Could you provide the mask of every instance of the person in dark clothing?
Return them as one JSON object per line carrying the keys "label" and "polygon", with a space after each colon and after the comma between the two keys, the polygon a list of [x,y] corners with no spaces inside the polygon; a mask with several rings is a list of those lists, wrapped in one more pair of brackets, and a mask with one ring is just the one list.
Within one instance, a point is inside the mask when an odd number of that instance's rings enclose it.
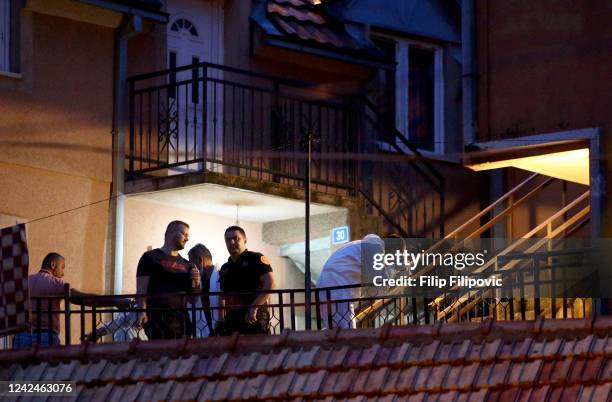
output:
{"label": "person in dark clothing", "polygon": [[219,292],[219,267],[213,264],[213,260],[212,255],[208,248],[201,244],[196,244],[189,252],[189,261],[199,269],[201,278],[201,286],[202,296],[195,301],[196,312],[195,314],[196,334],[197,338],[202,338],[213,335],[219,315],[218,303],[219,295],[210,296],[210,292],[216,293]]}
{"label": "person in dark clothing", "polygon": [[274,278],[269,260],[263,254],[246,250],[246,233],[240,226],[231,226],[225,230],[225,242],[230,256],[228,260],[221,268],[219,275],[220,287],[222,292],[229,292],[221,298],[220,302],[225,320],[218,328],[218,334],[229,334],[236,332],[243,334],[265,334],[269,333],[270,316],[266,306],[269,294],[264,292],[254,293],[247,292],[271,290],[275,288]]}
{"label": "person in dark clothing", "polygon": [[144,325],[146,334],[149,339],[172,339],[184,337],[191,332],[191,325],[186,308],[186,298],[172,295],[170,293],[183,292],[188,292],[194,289],[199,290],[200,282],[200,273],[186,260],[177,253],[184,248],[189,236],[189,225],[181,221],[173,221],[168,224],[165,234],[164,245],[160,248],[145,252],[140,259],[137,270],[137,291],[139,295],[147,294],[138,298],[138,307],[147,310],[139,316],[139,322]]}

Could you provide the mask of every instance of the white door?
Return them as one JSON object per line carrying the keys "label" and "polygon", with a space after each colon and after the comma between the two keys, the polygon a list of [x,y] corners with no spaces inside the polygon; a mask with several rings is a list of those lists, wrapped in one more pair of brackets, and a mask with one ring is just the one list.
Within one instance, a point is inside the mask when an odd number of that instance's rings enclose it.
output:
{"label": "white door", "polygon": [[[170,140],[170,152],[175,154],[169,157],[169,163],[187,161],[203,158],[203,142],[206,137],[206,158],[215,159],[217,155],[222,155],[220,136],[223,130],[218,120],[214,118],[213,114],[220,116],[221,109],[223,102],[218,93],[214,93],[212,85],[208,84],[205,98],[203,94],[203,84],[197,79],[203,76],[203,68],[180,71],[173,78],[176,85],[169,97],[169,109],[176,113],[174,123],[177,129],[174,134],[178,137]],[[168,11],[171,15],[168,27],[168,60],[169,68],[185,66],[204,62],[223,64],[223,13],[221,0],[204,1],[200,0],[170,0],[168,4]],[[174,169],[178,172],[203,168],[199,162]],[[207,74],[208,78],[222,78],[222,72],[217,69],[208,69]],[[206,97],[206,114],[203,113],[204,101]],[[203,123],[206,119],[206,131]]]}

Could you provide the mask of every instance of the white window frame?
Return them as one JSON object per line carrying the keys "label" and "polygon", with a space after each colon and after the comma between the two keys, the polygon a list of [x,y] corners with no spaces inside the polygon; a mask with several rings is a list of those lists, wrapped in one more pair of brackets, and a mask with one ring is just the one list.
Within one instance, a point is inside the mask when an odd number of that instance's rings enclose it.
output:
{"label": "white window frame", "polygon": [[11,29],[10,25],[10,0],[0,0],[0,71],[5,72],[10,72],[10,33]]}
{"label": "white window frame", "polygon": [[[430,150],[418,149],[423,155],[441,155],[445,153],[444,106],[445,102],[444,86],[443,47],[433,44],[415,40],[386,35],[381,35],[377,34],[376,36],[385,39],[392,40],[395,44],[395,58],[396,62],[395,87],[395,121],[396,127],[406,138],[410,139],[409,126],[409,98],[407,89],[409,84],[409,47],[414,46],[434,51],[434,151]],[[393,150],[390,144],[379,142],[379,148],[386,150]],[[395,144],[407,152],[405,145],[398,140]]]}

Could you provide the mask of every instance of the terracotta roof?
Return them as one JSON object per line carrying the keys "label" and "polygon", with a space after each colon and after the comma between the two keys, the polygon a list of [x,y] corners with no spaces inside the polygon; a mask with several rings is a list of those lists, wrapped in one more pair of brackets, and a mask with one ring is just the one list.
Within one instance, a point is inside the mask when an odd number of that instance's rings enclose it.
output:
{"label": "terracotta roof", "polygon": [[278,336],[237,336],[196,340],[157,341],[57,347],[3,352],[0,356],[0,378],[6,380],[71,380],[77,382],[78,400],[237,400],[260,399],[293,400],[371,400],[386,401],[423,400],[432,397],[439,401],[506,400],[556,401],[561,400],[609,401],[612,396],[612,316],[590,319],[544,320],[507,322],[486,320],[481,323],[447,324],[412,327],[384,327],[373,330],[342,330],[299,332],[288,331]]}
{"label": "terracotta roof", "polygon": [[362,46],[346,32],[341,24],[334,20],[325,13],[321,5],[315,6],[311,2],[304,0],[270,0],[267,5],[267,9],[268,17],[285,35],[294,36],[304,41],[313,41],[325,45],[331,45],[339,48],[358,49]]}
{"label": "terracotta roof", "polygon": [[357,35],[348,31],[345,26],[345,22],[331,14],[326,7],[332,1],[308,0],[266,0],[256,6],[252,14],[253,20],[261,27],[266,34],[273,38],[289,42],[297,42],[303,45],[308,45],[321,48],[326,48],[367,58],[380,58],[385,55],[364,35]]}

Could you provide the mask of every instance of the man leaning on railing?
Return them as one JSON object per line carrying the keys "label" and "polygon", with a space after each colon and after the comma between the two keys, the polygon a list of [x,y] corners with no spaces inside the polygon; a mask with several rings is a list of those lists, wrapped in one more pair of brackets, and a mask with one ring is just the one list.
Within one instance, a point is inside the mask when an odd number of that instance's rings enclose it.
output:
{"label": "man leaning on railing", "polygon": [[[28,287],[31,298],[49,298],[42,300],[32,299],[30,308],[31,312],[27,331],[16,334],[13,341],[13,348],[24,348],[39,344],[45,346],[60,345],[59,333],[60,329],[60,311],[61,297],[65,296],[65,290],[67,283],[62,279],[65,271],[65,258],[58,253],[52,252],[45,256],[39,272],[28,277]],[[70,302],[78,305],[97,306],[115,306],[122,308],[129,305],[129,300],[123,299],[103,301],[94,299],[97,295],[82,292],[71,288]],[[52,321],[49,323],[49,316]]]}
{"label": "man leaning on railing", "polygon": [[[371,268],[367,265],[375,253],[392,253],[405,248],[404,242],[398,234],[388,234],[384,239],[375,234],[368,234],[363,239],[350,242],[343,245],[334,252],[325,263],[316,285],[318,289],[335,287],[343,287],[338,289],[324,291],[318,290],[320,299],[319,313],[323,320],[322,324],[324,328],[357,328],[357,322],[355,310],[355,303],[362,295],[362,286],[348,286],[351,285],[360,285],[362,281],[362,270]],[[330,307],[326,302],[329,296]]]}

